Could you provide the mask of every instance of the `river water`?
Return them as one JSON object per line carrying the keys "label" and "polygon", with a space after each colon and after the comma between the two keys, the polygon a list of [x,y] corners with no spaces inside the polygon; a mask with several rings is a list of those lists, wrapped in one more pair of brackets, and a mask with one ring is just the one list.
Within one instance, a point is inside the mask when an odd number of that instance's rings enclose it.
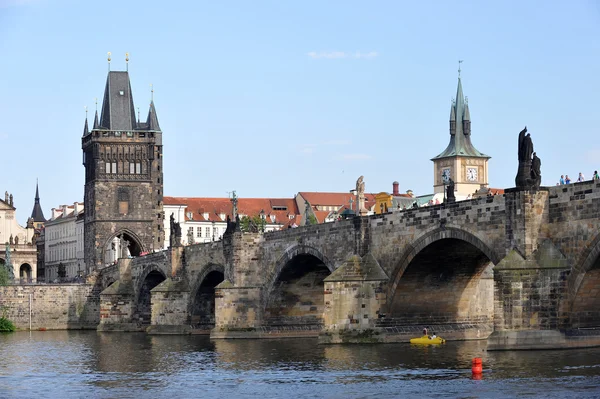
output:
{"label": "river water", "polygon": [[[315,339],[210,341],[207,336],[149,336],[139,333],[100,333],[89,331],[51,331],[45,332],[22,332],[0,335],[0,398],[186,398],[190,397],[251,398],[393,398],[397,397],[440,398],[452,397],[463,398],[530,397],[565,398],[600,397],[600,348],[571,350],[539,351],[485,352],[485,341],[453,342],[437,347],[414,346],[409,344],[320,346]],[[481,380],[471,379],[471,360],[474,356],[483,358],[484,373]]]}

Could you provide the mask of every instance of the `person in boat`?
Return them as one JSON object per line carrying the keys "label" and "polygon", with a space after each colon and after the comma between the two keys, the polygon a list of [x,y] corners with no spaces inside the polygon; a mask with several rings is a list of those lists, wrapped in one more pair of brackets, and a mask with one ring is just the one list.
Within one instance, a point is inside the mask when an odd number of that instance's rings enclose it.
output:
{"label": "person in boat", "polygon": [[423,336],[427,336],[428,334],[428,330],[426,326],[423,330]]}
{"label": "person in boat", "polygon": [[431,340],[432,339],[438,338],[437,337],[437,336],[435,332],[432,332]]}

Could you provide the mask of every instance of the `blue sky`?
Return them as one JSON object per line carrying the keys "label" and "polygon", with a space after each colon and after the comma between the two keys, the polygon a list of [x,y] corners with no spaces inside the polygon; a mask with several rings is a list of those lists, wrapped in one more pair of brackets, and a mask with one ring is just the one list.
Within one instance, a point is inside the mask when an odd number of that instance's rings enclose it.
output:
{"label": "blue sky", "polygon": [[84,173],[80,142],[87,105],[93,120],[94,98],[102,99],[107,70],[106,53],[112,51],[112,70],[125,70],[124,53],[130,52],[130,71],[135,104],[146,118],[151,84],[164,140],[164,195],[222,197],[234,189],[243,197],[290,197],[299,191],[349,191],[359,176],[364,174],[367,192],[391,191],[392,181],[399,180],[401,192],[410,189],[420,195],[433,192],[433,157],[445,149],[449,139],[448,120],[451,100],[456,92],[458,59],[462,59],[462,84],[470,105],[474,146],[490,156],[490,186],[512,188],[517,168],[517,134],[526,124],[542,162],[542,184],[554,185],[562,173],[575,177],[581,170],[589,179],[594,169],[600,169],[600,2],[593,0],[572,1],[434,2],[397,1],[209,2],[30,0],[0,0],[0,50],[2,57],[0,88],[0,143],[3,165],[0,190],[13,193],[19,222],[23,224],[32,210],[36,177],[39,181],[43,208],[47,218],[52,207],[83,200]]}

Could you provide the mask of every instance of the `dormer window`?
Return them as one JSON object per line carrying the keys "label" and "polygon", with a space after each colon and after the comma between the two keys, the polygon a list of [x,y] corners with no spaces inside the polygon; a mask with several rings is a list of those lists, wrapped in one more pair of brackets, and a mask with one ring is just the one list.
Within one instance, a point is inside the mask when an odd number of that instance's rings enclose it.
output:
{"label": "dormer window", "polygon": [[225,213],[220,213],[219,216],[220,217],[222,221],[224,221],[226,216]]}
{"label": "dormer window", "polygon": [[188,219],[193,220],[193,213],[191,212],[187,212],[187,215]]}
{"label": "dormer window", "polygon": [[289,213],[288,218],[291,220],[295,218],[295,215],[291,214],[290,215]]}
{"label": "dormer window", "polygon": [[209,214],[208,212],[204,212],[203,214],[203,218],[207,220],[209,220]]}
{"label": "dormer window", "polygon": [[124,96],[124,91],[120,90],[122,91],[119,91],[119,95]]}
{"label": "dormer window", "polygon": [[270,217],[271,223],[275,223],[276,217],[275,215],[269,215]]}

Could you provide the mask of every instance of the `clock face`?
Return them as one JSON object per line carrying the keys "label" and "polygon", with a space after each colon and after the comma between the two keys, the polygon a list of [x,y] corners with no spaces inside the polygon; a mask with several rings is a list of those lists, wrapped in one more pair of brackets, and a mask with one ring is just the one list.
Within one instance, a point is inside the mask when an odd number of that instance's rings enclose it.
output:
{"label": "clock face", "polygon": [[442,179],[444,182],[448,182],[450,178],[450,168],[444,168],[442,171]]}
{"label": "clock face", "polygon": [[472,181],[477,181],[478,179],[478,169],[476,168],[467,168],[467,180]]}

